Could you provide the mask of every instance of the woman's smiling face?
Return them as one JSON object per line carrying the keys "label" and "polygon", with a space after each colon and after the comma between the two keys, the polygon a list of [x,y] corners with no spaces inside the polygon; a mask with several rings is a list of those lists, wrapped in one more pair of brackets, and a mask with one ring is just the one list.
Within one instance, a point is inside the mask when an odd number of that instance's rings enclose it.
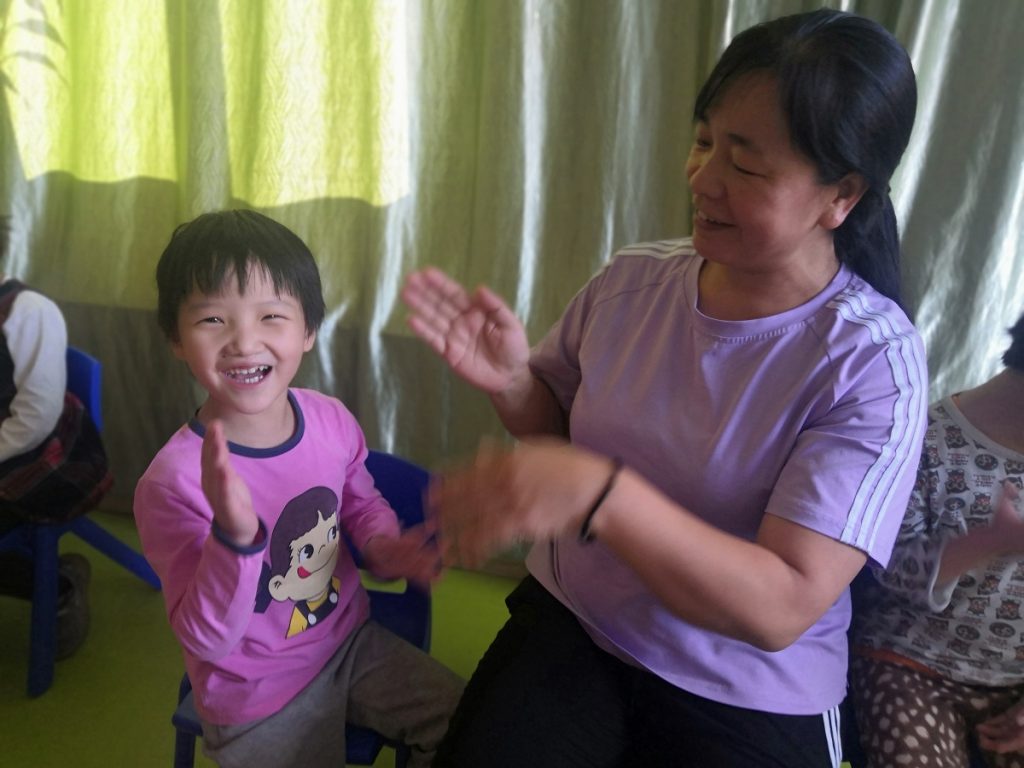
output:
{"label": "woman's smiling face", "polygon": [[817,263],[835,263],[832,232],[846,216],[836,201],[841,198],[841,184],[820,184],[816,167],[793,146],[774,78],[766,73],[751,73],[733,83],[697,124],[695,140],[685,167],[694,202],[693,240],[696,250],[708,260],[731,268],[761,272],[796,266],[801,269]]}

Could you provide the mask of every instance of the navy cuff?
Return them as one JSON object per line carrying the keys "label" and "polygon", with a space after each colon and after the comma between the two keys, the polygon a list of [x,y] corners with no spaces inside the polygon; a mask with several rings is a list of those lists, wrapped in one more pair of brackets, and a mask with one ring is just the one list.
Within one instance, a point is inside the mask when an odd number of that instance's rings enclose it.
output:
{"label": "navy cuff", "polygon": [[259,553],[266,549],[268,537],[267,530],[263,521],[259,519],[259,527],[257,539],[255,543],[247,546],[238,546],[229,539],[225,533],[214,520],[212,524],[212,534],[218,541],[236,553],[246,555]]}

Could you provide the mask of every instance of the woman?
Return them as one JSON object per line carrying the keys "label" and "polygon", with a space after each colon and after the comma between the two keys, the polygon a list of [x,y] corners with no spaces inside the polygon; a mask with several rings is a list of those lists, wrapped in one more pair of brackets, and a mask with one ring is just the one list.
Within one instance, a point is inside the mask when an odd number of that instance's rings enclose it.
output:
{"label": "woman", "polygon": [[921,342],[899,305],[898,245],[888,183],[910,136],[916,102],[915,80],[907,53],[881,26],[858,16],[826,10],[770,21],[739,34],[724,53],[695,102],[696,138],[686,169],[695,208],[692,238],[626,248],[573,299],[562,318],[531,352],[520,321],[485,287],[471,294],[435,269],[412,274],[403,292],[413,329],[465,379],[489,394],[508,431],[526,441],[512,453],[483,450],[472,467],[447,475],[434,494],[451,558],[472,564],[511,540],[535,540],[527,562],[531,574],[508,599],[511,617],[485,656],[467,689],[436,764],[444,766],[820,766],[840,763],[837,708],[845,693],[850,582],[868,558],[885,563],[911,487],[925,410],[925,365]]}

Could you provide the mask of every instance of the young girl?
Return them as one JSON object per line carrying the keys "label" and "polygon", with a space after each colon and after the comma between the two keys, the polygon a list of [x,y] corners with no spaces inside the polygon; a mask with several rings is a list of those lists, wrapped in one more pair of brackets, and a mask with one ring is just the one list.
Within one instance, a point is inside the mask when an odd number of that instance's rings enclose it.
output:
{"label": "young girl", "polygon": [[527,562],[531,574],[508,599],[511,616],[470,681],[438,759],[442,766],[820,766],[840,764],[837,711],[846,689],[849,583],[868,558],[885,564],[911,487],[925,412],[925,364],[921,342],[899,304],[897,232],[887,186],[911,132],[916,102],[915,78],[906,51],[879,24],[849,14],[824,9],[759,25],[733,39],[700,92],[695,108],[696,138],[686,169],[695,208],[692,238],[627,247],[575,297],[558,324],[530,351],[523,327],[502,301],[484,287],[471,294],[435,269],[412,274],[403,292],[413,329],[462,377],[489,394],[507,429],[526,440],[513,452],[485,449],[471,467],[447,475],[434,494],[451,558],[473,563],[518,537],[536,541]]}
{"label": "young girl", "polygon": [[240,210],[205,214],[176,229],[157,266],[158,318],[172,348],[208,395],[196,415],[170,438],[137,484],[134,507],[144,552],[161,578],[169,620],[181,645],[203,728],[203,750],[223,768],[332,768],[344,762],[346,720],[368,727],[411,747],[410,767],[428,767],[460,694],[463,681],[437,661],[369,619],[368,598],[341,532],[347,534],[374,575],[428,584],[437,574],[438,555],[425,525],[401,531],[394,512],[377,491],[365,464],[368,449],[357,421],[339,400],[311,390],[290,388],[303,355],[312,348],[324,311],[320,277],[311,252],[291,230],[257,212]]}
{"label": "young girl", "polygon": [[[981,385],[932,404],[918,475],[888,571],[876,571],[877,582],[867,582],[854,621],[855,656],[852,664],[851,687],[860,735],[870,766],[902,765],[918,768],[968,764],[968,743],[977,740],[991,765],[1009,768],[1024,766],[1024,620],[1020,610],[1024,597],[1024,508],[1020,490],[1024,485],[1024,314],[1010,330],[1012,341],[1003,358],[1005,369]],[[903,717],[886,716],[897,709]]]}

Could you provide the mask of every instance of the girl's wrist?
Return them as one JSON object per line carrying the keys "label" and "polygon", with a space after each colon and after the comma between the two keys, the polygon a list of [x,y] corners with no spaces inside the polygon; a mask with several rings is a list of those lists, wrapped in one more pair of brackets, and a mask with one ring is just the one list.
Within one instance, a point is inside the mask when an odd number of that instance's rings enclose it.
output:
{"label": "girl's wrist", "polygon": [[254,526],[251,530],[249,526],[240,527],[233,525],[225,526],[215,517],[213,523],[213,528],[215,536],[224,543],[236,548],[243,549],[260,545],[264,540],[264,530],[258,518],[254,516]]}

